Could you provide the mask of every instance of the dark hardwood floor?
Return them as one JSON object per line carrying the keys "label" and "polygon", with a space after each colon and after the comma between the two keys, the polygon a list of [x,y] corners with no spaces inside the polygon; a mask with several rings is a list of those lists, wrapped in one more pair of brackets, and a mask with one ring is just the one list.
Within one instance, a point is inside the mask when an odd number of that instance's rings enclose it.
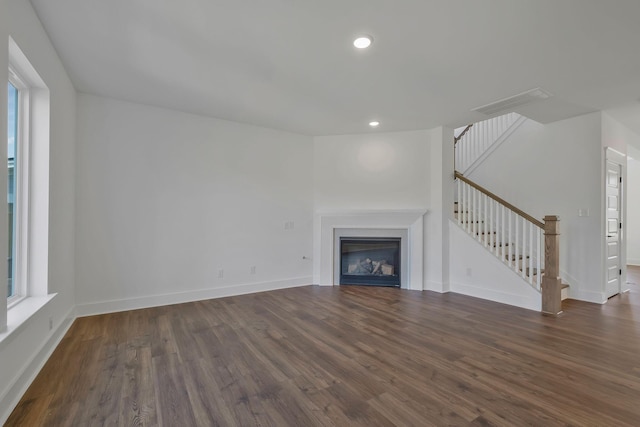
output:
{"label": "dark hardwood floor", "polygon": [[77,319],[8,420],[7,426],[91,426],[95,425],[232,426],[525,426],[639,426],[640,418],[640,269],[631,271],[632,291],[613,298],[605,306],[565,300],[565,314],[558,318],[464,296],[374,287],[305,287]]}

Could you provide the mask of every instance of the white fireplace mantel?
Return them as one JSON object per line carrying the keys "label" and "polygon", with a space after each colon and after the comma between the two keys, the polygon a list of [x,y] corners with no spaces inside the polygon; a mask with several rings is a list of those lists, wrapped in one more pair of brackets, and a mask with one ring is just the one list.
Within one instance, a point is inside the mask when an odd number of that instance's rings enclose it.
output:
{"label": "white fireplace mantel", "polygon": [[335,268],[335,242],[336,230],[351,229],[385,230],[388,234],[389,230],[403,231],[398,235],[406,236],[407,240],[406,245],[407,254],[403,261],[407,263],[405,271],[407,275],[404,287],[415,290],[423,290],[423,264],[424,260],[423,229],[423,218],[427,210],[374,210],[370,211],[318,211],[314,217],[314,237],[313,278],[315,284],[330,286],[336,284],[334,276]]}

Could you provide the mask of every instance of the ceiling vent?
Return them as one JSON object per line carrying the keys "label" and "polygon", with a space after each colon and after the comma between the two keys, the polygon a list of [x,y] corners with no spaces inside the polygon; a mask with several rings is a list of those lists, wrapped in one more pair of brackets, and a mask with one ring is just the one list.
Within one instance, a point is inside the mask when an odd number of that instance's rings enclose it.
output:
{"label": "ceiling vent", "polygon": [[552,95],[546,91],[540,88],[535,88],[514,96],[502,99],[495,102],[471,109],[475,111],[488,115],[493,115],[497,113],[504,113],[513,112],[515,108],[537,101],[550,98]]}

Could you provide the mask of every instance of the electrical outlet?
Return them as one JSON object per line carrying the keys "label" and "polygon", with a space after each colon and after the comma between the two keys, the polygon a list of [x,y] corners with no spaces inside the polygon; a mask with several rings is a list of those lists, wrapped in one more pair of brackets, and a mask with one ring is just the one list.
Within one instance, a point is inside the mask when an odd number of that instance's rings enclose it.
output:
{"label": "electrical outlet", "polygon": [[224,276],[224,271],[223,269],[219,269],[218,274],[218,278],[222,279]]}
{"label": "electrical outlet", "polygon": [[250,274],[252,274],[252,275],[256,274],[256,266],[252,266],[250,270]]}
{"label": "electrical outlet", "polygon": [[290,230],[294,229],[295,224],[294,221],[286,221],[284,224],[284,229],[286,230]]}

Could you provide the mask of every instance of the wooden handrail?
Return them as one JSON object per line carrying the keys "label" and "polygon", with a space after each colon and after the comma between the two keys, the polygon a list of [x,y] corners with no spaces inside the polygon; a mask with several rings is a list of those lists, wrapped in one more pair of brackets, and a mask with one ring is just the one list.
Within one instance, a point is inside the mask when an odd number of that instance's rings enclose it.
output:
{"label": "wooden handrail", "polygon": [[481,186],[470,180],[466,178],[459,172],[455,170],[455,178],[459,179],[492,199],[505,206],[520,216],[524,218],[538,227],[544,230],[546,225],[541,221],[535,218],[496,195],[487,190]]}
{"label": "wooden handrail", "polygon": [[456,137],[454,137],[454,145],[464,136],[473,125],[473,124],[474,123],[470,124]]}

